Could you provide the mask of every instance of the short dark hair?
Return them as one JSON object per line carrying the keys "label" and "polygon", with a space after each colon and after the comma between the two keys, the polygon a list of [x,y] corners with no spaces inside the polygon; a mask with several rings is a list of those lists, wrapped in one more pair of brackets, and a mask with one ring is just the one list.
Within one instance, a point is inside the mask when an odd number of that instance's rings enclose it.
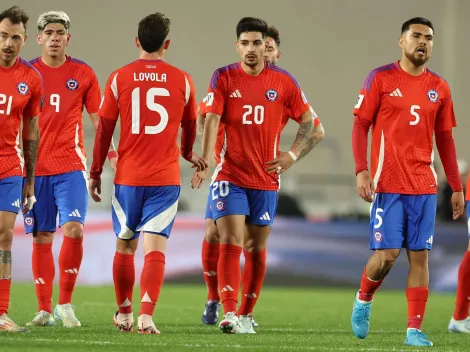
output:
{"label": "short dark hair", "polygon": [[419,24],[427,26],[433,30],[434,32],[434,28],[433,25],[431,21],[425,18],[421,17],[415,17],[407,21],[402,24],[401,32],[402,34],[409,30],[410,25]]}
{"label": "short dark hair", "polygon": [[252,17],[243,17],[238,23],[236,29],[236,34],[238,39],[242,33],[247,32],[260,32],[264,38],[266,37],[268,30],[268,26],[267,22],[261,19]]}
{"label": "short dark hair", "polygon": [[269,26],[266,36],[269,37],[273,38],[278,48],[279,46],[280,48],[280,38],[279,31],[273,26]]}
{"label": "short dark hair", "polygon": [[25,28],[26,29],[28,21],[29,21],[29,17],[24,10],[17,6],[13,6],[8,9],[0,13],[0,22],[1,22],[5,19],[7,19],[14,24],[18,24],[22,23]]}
{"label": "short dark hair", "polygon": [[139,22],[138,29],[138,38],[141,46],[144,51],[151,53],[158,51],[162,46],[169,33],[170,29],[170,20],[163,14],[158,12],[149,15],[145,17]]}

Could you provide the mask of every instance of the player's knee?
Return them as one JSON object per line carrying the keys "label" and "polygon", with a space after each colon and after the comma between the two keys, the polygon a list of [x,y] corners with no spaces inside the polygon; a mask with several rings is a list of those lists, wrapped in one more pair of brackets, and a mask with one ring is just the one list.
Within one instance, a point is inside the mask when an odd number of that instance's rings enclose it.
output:
{"label": "player's knee", "polygon": [[243,250],[249,252],[262,252],[266,247],[266,243],[260,243],[252,239],[246,239],[243,246]]}
{"label": "player's knee", "polygon": [[410,268],[427,268],[428,266],[428,252],[427,250],[423,250],[421,251],[409,251],[408,255],[410,264]]}
{"label": "player's knee", "polygon": [[116,251],[122,254],[129,255],[134,255],[137,249],[138,244],[138,240],[127,240],[117,239],[116,244]]}
{"label": "player's knee", "polygon": [[70,222],[65,224],[64,224],[63,228],[64,232],[64,235],[70,238],[74,239],[78,239],[82,237],[83,233],[83,226],[81,223],[75,222]]}
{"label": "player's knee", "polygon": [[206,220],[205,233],[205,241],[211,244],[215,244],[219,243],[219,234],[216,226],[212,219],[208,219]]}
{"label": "player's knee", "polygon": [[54,235],[54,233],[52,232],[35,232],[37,233],[33,233],[33,242],[39,244],[48,244],[53,243]]}
{"label": "player's knee", "polygon": [[11,250],[11,246],[13,238],[13,230],[14,229],[3,226],[0,225],[0,248],[4,250]]}
{"label": "player's knee", "polygon": [[394,250],[379,250],[375,252],[375,254],[378,258],[379,259],[380,267],[383,271],[386,271],[390,269],[394,264],[399,255],[400,251],[400,250],[396,249],[398,250],[392,249]]}

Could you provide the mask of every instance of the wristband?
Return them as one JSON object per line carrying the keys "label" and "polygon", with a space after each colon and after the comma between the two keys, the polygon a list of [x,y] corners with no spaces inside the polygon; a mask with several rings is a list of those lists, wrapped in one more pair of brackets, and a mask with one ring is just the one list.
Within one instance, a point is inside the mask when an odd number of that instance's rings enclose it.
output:
{"label": "wristband", "polygon": [[288,152],[288,153],[292,158],[295,162],[297,160],[297,156],[291,151]]}

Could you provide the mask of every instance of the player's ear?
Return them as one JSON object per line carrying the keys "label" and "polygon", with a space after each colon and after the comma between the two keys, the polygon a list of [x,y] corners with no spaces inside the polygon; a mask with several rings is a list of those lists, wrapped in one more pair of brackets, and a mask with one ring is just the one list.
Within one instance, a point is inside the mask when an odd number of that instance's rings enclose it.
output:
{"label": "player's ear", "polygon": [[398,42],[401,49],[402,48],[403,50],[404,44],[404,39],[403,35],[401,35]]}
{"label": "player's ear", "polygon": [[69,45],[71,36],[70,32],[69,34],[68,32],[67,37],[66,45]]}
{"label": "player's ear", "polygon": [[136,47],[140,49],[141,47],[140,42],[137,36],[135,39],[135,43]]}
{"label": "player's ear", "polygon": [[277,58],[278,59],[279,59],[281,55],[281,51],[279,50],[278,49]]}
{"label": "player's ear", "polygon": [[169,48],[170,44],[170,39],[166,39],[168,40],[165,40],[164,45],[164,50],[167,50]]}

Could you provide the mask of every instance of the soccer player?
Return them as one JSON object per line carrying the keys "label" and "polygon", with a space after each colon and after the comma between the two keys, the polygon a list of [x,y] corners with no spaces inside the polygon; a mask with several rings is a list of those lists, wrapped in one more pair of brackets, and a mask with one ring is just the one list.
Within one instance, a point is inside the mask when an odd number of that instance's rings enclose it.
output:
{"label": "soccer player", "polygon": [[[35,186],[35,193],[38,202],[33,210],[26,215],[24,220],[26,233],[33,233],[32,269],[38,303],[38,314],[26,325],[43,326],[55,324],[55,318],[61,321],[65,327],[80,327],[82,323],[76,318],[72,301],[72,295],[82,260],[83,250],[83,227],[88,207],[88,178],[86,174],[86,159],[83,140],[82,110],[86,108],[96,128],[99,120],[97,114],[101,98],[98,80],[92,68],[85,63],[66,55],[66,49],[70,40],[70,20],[67,14],[61,11],[50,11],[39,16],[37,23],[37,42],[42,48],[42,56],[35,59],[30,62],[41,74],[44,80],[44,105],[39,120],[39,126],[43,136],[39,150]],[[55,266],[52,251],[52,245],[56,228],[57,214],[59,214],[59,227],[63,228],[64,236],[59,258],[60,287],[59,299],[52,315],[52,291],[55,273]]]}
{"label": "soccer player", "polygon": [[[449,332],[464,333],[470,333],[470,319],[469,315],[470,299],[469,301],[470,293],[470,239],[469,244],[459,267],[456,299],[454,312],[449,323],[448,328]],[[467,224],[469,224],[468,230],[469,240],[470,238],[470,175],[467,180],[466,188]]]}
{"label": "soccer player", "polygon": [[[410,267],[407,283],[406,295],[408,303],[408,326],[405,343],[414,346],[433,346],[421,329],[428,297],[428,251],[432,248],[436,210],[436,197],[437,185],[436,174],[433,168],[433,138],[435,134],[436,143],[448,181],[453,190],[452,201],[455,220],[462,215],[464,207],[462,184],[460,179],[452,130],[456,123],[450,89],[446,81],[425,66],[432,54],[434,31],[432,23],[424,18],[416,17],[403,23],[399,43],[402,53],[401,60],[371,71],[365,81],[354,109],[354,121],[352,145],[356,168],[358,194],[366,201],[371,202],[370,233],[370,249],[375,250],[364,269],[359,290],[355,298],[351,321],[353,333],[362,340],[368,335],[372,301],[375,293],[392,267],[402,248],[406,248]],[[371,173],[367,164],[367,134],[372,124]]]}
{"label": "soccer player", "polygon": [[161,13],[155,13],[144,18],[139,22],[136,44],[140,52],[139,59],[113,72],[107,82],[102,105],[98,113],[100,121],[94,147],[93,162],[91,171],[90,194],[95,201],[100,201],[102,167],[119,115],[121,119],[121,131],[118,152],[119,156],[112,200],[112,211],[114,230],[117,237],[113,271],[116,299],[119,309],[114,316],[114,323],[122,332],[133,331],[132,296],[135,276],[134,267],[134,254],[137,248],[140,232],[144,233],[143,237],[145,256],[140,282],[141,290],[141,308],[138,318],[138,332],[142,334],[159,334],[152,317],[164,278],[166,244],[175,219],[180,191],[180,181],[179,150],[177,144],[179,126],[182,126],[181,155],[199,169],[206,167],[201,159],[192,150],[196,135],[197,108],[194,85],[190,76],[181,70],[163,61],[163,57],[170,44],[169,38],[170,20]]}
{"label": "soccer player", "polygon": [[[264,20],[248,17],[240,20],[236,29],[237,38],[236,45],[242,61],[216,70],[212,77],[205,103],[206,109],[206,118],[203,137],[203,159],[207,162],[214,152],[218,131],[219,122],[224,123],[224,143],[220,153],[220,161],[212,178],[210,201],[210,208],[220,236],[219,258],[217,272],[221,297],[225,315],[218,327],[225,333],[254,333],[252,325],[252,312],[260,293],[266,269],[266,243],[276,210],[279,185],[279,175],[291,167],[308,146],[313,124],[313,113],[295,78],[286,71],[264,62],[265,44],[268,27]],[[296,140],[290,151],[278,153],[280,129],[285,107],[289,109],[292,117],[299,120],[300,125]],[[244,242],[252,249],[244,269],[244,282],[250,283],[243,287],[244,297],[248,298],[237,312],[238,294],[241,281],[240,268],[240,257]],[[198,187],[207,176],[208,169],[195,173],[192,182],[192,187]],[[244,241],[245,229],[248,237]]]}
{"label": "soccer player", "polygon": [[[10,298],[11,276],[11,249],[13,237],[13,229],[19,209],[23,207],[23,214],[32,209],[35,199],[34,194],[35,172],[39,140],[38,116],[41,108],[43,89],[42,77],[29,63],[18,57],[27,39],[26,27],[30,17],[16,5],[0,13],[0,161],[0,312],[0,331],[15,332],[24,332],[28,330],[19,326],[7,316]],[[22,135],[24,160],[20,146],[20,136]],[[23,122],[22,132],[19,130]]]}
{"label": "soccer player", "polygon": [[[219,235],[210,208],[210,191],[206,209],[205,222],[205,235],[202,247],[202,260],[204,277],[208,291],[208,298],[201,321],[205,324],[216,324],[218,318],[220,306],[220,297],[218,287],[217,266],[219,255]],[[264,60],[269,63],[275,65],[279,59],[281,54],[280,47],[280,38],[279,31],[273,26],[269,26],[266,38],[266,50],[264,56]],[[324,138],[324,130],[318,117],[314,114],[314,128],[311,135],[308,150],[310,150]],[[216,166],[220,161],[220,152],[224,139],[224,132],[223,123],[219,123],[219,129],[214,155],[214,159]],[[201,135],[202,133],[205,115],[205,100],[200,105],[200,111],[198,121],[198,126]],[[251,246],[252,242],[244,243],[243,252],[246,260],[249,260],[253,257],[250,255],[253,250]],[[281,127],[281,132],[291,116],[287,111],[282,120]],[[244,281],[250,278],[249,272],[244,272],[242,280],[245,284],[241,286],[249,288],[249,283]],[[251,299],[248,292],[242,292],[242,305]],[[253,327],[257,327],[258,325],[253,318]],[[294,119],[297,123],[300,121]]]}

